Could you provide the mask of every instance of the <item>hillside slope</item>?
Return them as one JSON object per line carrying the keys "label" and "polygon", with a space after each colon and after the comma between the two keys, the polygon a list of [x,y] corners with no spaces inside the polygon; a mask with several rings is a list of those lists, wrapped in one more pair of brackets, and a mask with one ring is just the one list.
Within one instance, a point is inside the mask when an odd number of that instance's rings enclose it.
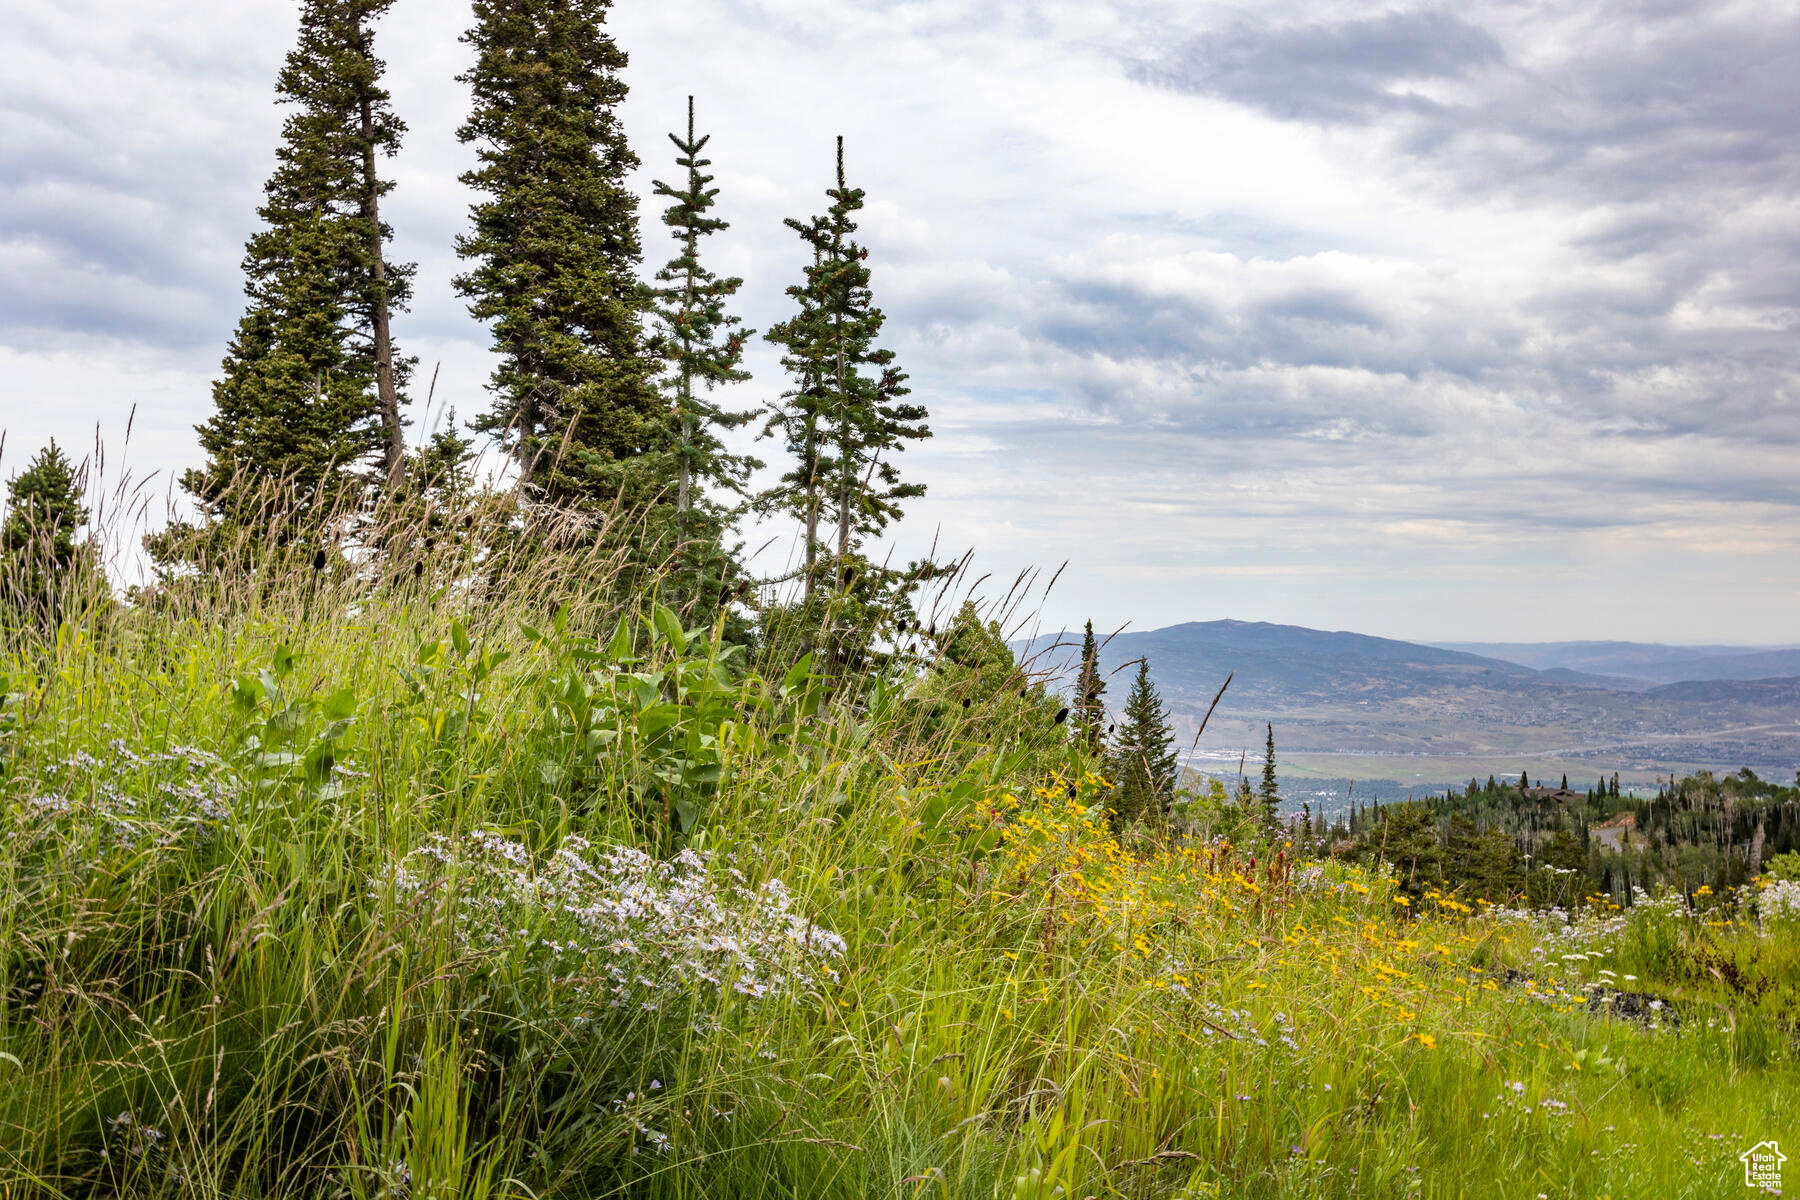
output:
{"label": "hillside slope", "polygon": [[1710,679],[1747,680],[1800,674],[1800,647],[1689,646],[1607,641],[1544,643],[1435,643],[1440,648],[1489,657],[1544,671],[1560,670],[1626,680],[1639,680],[1655,684]]}
{"label": "hillside slope", "polygon": [[[1445,762],[1440,783],[1555,761],[1561,771],[1628,769],[1651,773],[1701,766],[1791,772],[1800,761],[1800,696],[1782,680],[1752,679],[1672,686],[1557,665],[1541,669],[1456,648],[1277,624],[1226,620],[1123,632],[1104,640],[1101,657],[1115,706],[1122,698],[1125,670],[1146,657],[1183,741],[1192,738],[1201,716],[1228,675],[1232,678],[1200,753],[1231,754],[1262,743],[1263,724],[1275,723],[1283,754],[1421,757]],[[1708,648],[1595,643],[1568,661],[1635,670],[1679,673]],[[1060,632],[1014,646],[1035,667],[1069,678],[1080,636]],[[1736,669],[1800,652],[1771,650],[1737,656]],[[1470,758],[1501,760],[1490,766],[1469,763]],[[1345,764],[1344,774],[1371,769]]]}

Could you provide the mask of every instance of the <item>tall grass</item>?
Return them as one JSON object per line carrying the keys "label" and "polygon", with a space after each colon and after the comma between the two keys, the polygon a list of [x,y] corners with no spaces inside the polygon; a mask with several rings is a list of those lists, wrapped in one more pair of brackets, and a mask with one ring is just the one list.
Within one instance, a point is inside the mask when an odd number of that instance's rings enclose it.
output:
{"label": "tall grass", "polygon": [[[1528,953],[1548,934],[1434,897],[1420,913],[1398,905],[1386,875],[1339,864],[1290,864],[1280,847],[1119,843],[1103,814],[1107,788],[1015,687],[968,692],[931,653],[858,681],[798,661],[804,635],[737,648],[722,624],[693,629],[622,535],[596,539],[517,508],[385,517],[256,561],[255,541],[127,606],[16,634],[5,653],[0,933],[0,1195],[892,1197],[1215,1196],[1712,1196],[1735,1193],[1738,1151],[1788,1131],[1800,1105],[1786,989],[1747,998],[1670,969],[1638,985],[1691,1007],[1677,1029],[1588,1012],[1575,972]],[[1648,933],[1621,935],[1634,964],[1687,962]],[[1760,946],[1767,933],[1749,926],[1705,935]]]}

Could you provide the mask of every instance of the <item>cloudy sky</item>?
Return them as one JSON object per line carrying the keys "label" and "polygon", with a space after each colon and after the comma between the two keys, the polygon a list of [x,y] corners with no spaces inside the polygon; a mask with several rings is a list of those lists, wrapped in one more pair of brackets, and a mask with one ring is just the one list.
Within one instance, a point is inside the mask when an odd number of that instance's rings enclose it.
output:
{"label": "cloudy sky", "polygon": [[[741,311],[760,330],[779,318],[802,259],[781,218],[821,210],[834,134],[845,134],[889,336],[937,433],[903,464],[931,493],[913,509],[896,548],[965,547],[995,576],[1068,561],[1045,619],[1140,628],[1230,616],[1423,639],[1623,638],[1696,642],[1800,642],[1800,5],[1683,0],[1476,0],[1438,8],[1302,1],[1225,6],[1175,0],[619,0],[610,25],[631,58],[626,124],[649,180],[674,176],[664,135],[695,94],[733,229],[713,240],[716,264],[747,279]],[[271,86],[295,25],[288,0],[0,0],[10,48],[0,87],[0,473],[9,478],[44,440],[109,447],[108,470],[166,479],[199,458],[192,430],[241,302],[237,264],[280,129]],[[429,425],[447,405],[468,416],[485,405],[486,337],[448,288],[469,196],[461,186],[465,2],[400,0],[379,32],[397,110],[410,125],[388,207],[400,257],[419,262],[415,309],[395,324],[400,347],[441,372]],[[773,355],[757,349],[746,407],[782,390]],[[645,238],[652,263],[668,253],[654,218]]]}

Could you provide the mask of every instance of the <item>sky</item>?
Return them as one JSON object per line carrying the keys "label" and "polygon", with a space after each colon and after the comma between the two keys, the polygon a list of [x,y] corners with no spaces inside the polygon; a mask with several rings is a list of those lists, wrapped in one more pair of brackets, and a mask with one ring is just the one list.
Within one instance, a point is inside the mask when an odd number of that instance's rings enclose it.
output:
{"label": "sky", "polygon": [[[849,180],[869,193],[862,226],[886,332],[936,435],[904,452],[903,473],[929,487],[893,539],[895,556],[965,549],[993,587],[1068,564],[1040,606],[1045,627],[1153,628],[1190,620],[1263,620],[1421,640],[1622,639],[1731,644],[1800,642],[1800,3],[1471,0],[1448,7],[1285,1],[1229,6],[1178,0],[617,0],[608,26],[630,58],[623,123],[643,163],[635,190],[676,176],[668,139],[693,94],[731,228],[708,245],[715,268],[745,278],[737,311],[758,331],[783,318],[804,257],[782,218],[824,211],[835,135],[846,137]],[[280,132],[272,85],[296,25],[288,0],[0,0],[10,48],[0,93],[0,474],[9,478],[52,436],[160,497],[199,454],[194,432],[242,301],[239,262]],[[449,286],[471,195],[457,180],[475,154],[455,136],[466,111],[467,2],[399,0],[377,32],[396,111],[409,125],[385,209],[398,259],[418,262],[413,309],[394,321],[397,345],[418,360],[414,434],[487,406],[488,337]],[[773,348],[757,339],[733,404],[766,405],[786,387]],[[644,203],[646,273],[670,256],[658,204]],[[793,530],[750,530],[771,575],[787,561]]]}

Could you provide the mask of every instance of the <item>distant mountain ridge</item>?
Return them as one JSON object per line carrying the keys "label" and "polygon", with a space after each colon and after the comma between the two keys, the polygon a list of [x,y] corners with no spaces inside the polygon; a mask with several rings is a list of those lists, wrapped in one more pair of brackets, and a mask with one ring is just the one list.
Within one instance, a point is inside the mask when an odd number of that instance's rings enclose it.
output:
{"label": "distant mountain ridge", "polygon": [[1691,680],[1662,685],[1648,690],[1645,694],[1652,697],[1701,702],[1756,703],[1793,707],[1800,713],[1800,677],[1777,677],[1757,680]]}
{"label": "distant mountain ridge", "polygon": [[[1223,619],[1103,636],[1100,666],[1109,686],[1103,702],[1115,712],[1123,702],[1130,666],[1142,658],[1171,712],[1178,737],[1188,740],[1226,677],[1233,679],[1207,732],[1202,754],[1262,744],[1264,722],[1275,724],[1278,742],[1287,752],[1316,755],[1460,759],[1502,756],[1511,761],[1611,762],[1645,771],[1676,763],[1793,771],[1800,763],[1800,648],[1770,648],[1715,655],[1716,648],[1597,643],[1526,646],[1479,644],[1435,646],[1361,634]],[[1082,636],[1061,631],[1013,643],[1014,652],[1066,689],[1071,686]],[[1686,675],[1695,663],[1747,674],[1706,680],[1656,678],[1658,674]],[[1536,659],[1543,667],[1474,652],[1478,647]]]}
{"label": "distant mountain ridge", "polygon": [[[1150,631],[1120,633],[1104,640],[1101,653],[1103,671],[1112,676],[1128,663],[1147,656],[1163,692],[1187,697],[1204,690],[1209,697],[1229,674],[1235,673],[1228,708],[1240,708],[1250,701],[1341,698],[1378,691],[1385,695],[1412,694],[1438,687],[1479,682],[1506,687],[1529,686],[1541,673],[1523,665],[1461,651],[1343,631],[1324,631],[1272,623],[1224,620],[1186,623]],[[1065,631],[1014,644],[1021,657],[1040,656],[1045,665],[1065,665],[1079,652],[1080,634]]]}
{"label": "distant mountain ridge", "polygon": [[1660,684],[1710,680],[1750,680],[1800,676],[1800,647],[1688,646],[1606,641],[1549,643],[1434,643],[1437,647],[1498,659],[1544,671],[1560,670]]}

